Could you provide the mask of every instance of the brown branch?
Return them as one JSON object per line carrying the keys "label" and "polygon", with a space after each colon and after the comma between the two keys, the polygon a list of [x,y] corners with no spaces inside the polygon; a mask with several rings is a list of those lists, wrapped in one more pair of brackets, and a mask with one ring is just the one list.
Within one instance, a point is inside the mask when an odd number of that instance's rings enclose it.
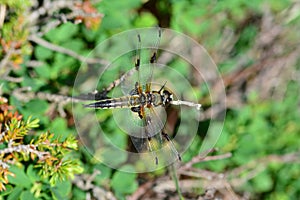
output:
{"label": "brown branch", "polygon": [[93,58],[88,58],[84,56],[82,56],[71,50],[54,44],[47,41],[35,35],[32,35],[28,37],[28,39],[44,47],[57,52],[68,55],[82,62],[85,62],[91,64],[99,64],[106,65],[110,62],[101,59]]}
{"label": "brown branch", "polygon": [[32,153],[38,156],[40,160],[42,160],[46,157],[50,155],[50,153],[48,152],[41,152],[37,150],[36,149],[37,145],[33,145],[32,144],[28,145],[21,145],[13,146],[9,145],[9,147],[5,148],[0,150],[0,155],[3,155],[8,153],[19,152]]}
{"label": "brown branch", "polygon": [[127,197],[127,200],[137,200],[141,199],[142,196],[153,187],[154,183],[151,181],[147,181],[147,182],[139,187],[132,195]]}
{"label": "brown branch", "polygon": [[6,5],[2,4],[0,4],[0,28],[2,28],[5,18],[6,12]]}
{"label": "brown branch", "polygon": [[70,96],[56,94],[52,94],[43,92],[36,92],[38,93],[31,92],[31,88],[29,87],[22,87],[24,88],[19,88],[15,89],[12,93],[16,98],[22,101],[28,102],[29,101],[36,98],[49,101],[51,102],[65,104],[72,102],[76,102],[76,103],[85,101],[80,99],[70,97]]}
{"label": "brown branch", "polygon": [[92,174],[83,174],[75,176],[75,177],[72,181],[72,183],[82,190],[85,191],[87,191],[87,198],[85,199],[92,199],[107,200],[115,200],[117,199],[113,196],[112,192],[104,190],[104,189],[98,186],[93,184],[92,182],[98,174],[102,173],[96,169]]}
{"label": "brown branch", "polygon": [[[296,163],[294,162],[300,163],[300,151],[296,151],[298,152],[294,152],[282,155],[269,155],[265,157],[256,160],[250,161],[250,162],[246,164],[236,168],[226,173],[227,178],[228,177],[235,177],[230,181],[232,185],[236,187],[241,185],[249,180],[253,178],[267,167],[271,162],[286,163]],[[244,175],[246,171],[248,173],[245,177]]]}
{"label": "brown branch", "polygon": [[[204,161],[224,159],[232,155],[229,153],[222,155],[204,157],[206,152],[201,155],[196,156],[192,161],[178,168],[177,173],[182,175],[179,183],[183,194],[188,193],[194,189],[204,189],[206,192],[197,198],[205,200],[207,196],[214,196],[210,199],[218,198],[227,199],[250,199],[246,196],[240,197],[234,192],[233,188],[237,188],[255,177],[264,170],[266,169],[267,165],[273,162],[287,163],[288,162],[300,162],[300,151],[299,151],[281,155],[270,155],[250,162],[244,165],[226,172],[218,173],[202,169],[192,167],[193,164]],[[175,192],[176,190],[175,183],[166,176],[153,180],[151,180],[139,187],[137,191],[127,198],[130,200],[136,200],[145,198],[150,199],[166,198],[166,195],[170,192]]]}
{"label": "brown branch", "polygon": [[182,169],[187,169],[193,167],[191,166],[197,163],[211,161],[216,160],[220,160],[228,158],[232,156],[232,154],[231,153],[227,153],[222,155],[209,156],[205,156],[208,154],[212,152],[216,151],[216,149],[210,149],[192,158],[189,162],[179,168]]}
{"label": "brown branch", "polygon": [[4,79],[3,80],[9,81],[10,82],[19,83],[23,81],[23,77],[16,77],[6,76],[2,78]]}
{"label": "brown branch", "polygon": [[[7,52],[4,57],[1,61],[0,64],[0,69],[2,69],[6,67],[6,66],[9,62],[9,60],[12,54],[13,54],[15,50],[16,49],[10,48],[5,52]],[[14,45],[12,44],[11,46],[13,47]]]}
{"label": "brown branch", "polygon": [[[2,141],[8,130],[5,129],[5,130],[0,133],[0,144],[2,144]],[[0,127],[0,131],[2,127],[1,128],[2,124]]]}
{"label": "brown branch", "polygon": [[0,161],[0,166],[5,169],[8,169],[9,167],[9,165],[1,160]]}

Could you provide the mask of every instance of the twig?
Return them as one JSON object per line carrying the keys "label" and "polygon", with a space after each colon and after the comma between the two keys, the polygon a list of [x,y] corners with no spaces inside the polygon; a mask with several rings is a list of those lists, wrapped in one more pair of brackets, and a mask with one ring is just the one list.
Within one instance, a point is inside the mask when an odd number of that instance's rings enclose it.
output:
{"label": "twig", "polygon": [[[41,37],[42,36],[51,30],[57,27],[63,23],[66,23],[71,20],[76,18],[77,16],[84,17],[102,17],[105,15],[101,13],[90,13],[92,14],[81,12],[83,11],[73,11],[73,13],[67,14],[60,14],[60,19],[57,19],[48,23],[43,30],[37,33],[37,35]],[[71,23],[77,24],[82,22],[82,20],[79,20],[77,21]]]}
{"label": "twig", "polygon": [[139,187],[132,195],[127,197],[127,200],[139,200],[148,190],[152,188],[154,183],[151,181],[147,181],[147,182]]}
{"label": "twig", "polygon": [[9,165],[1,160],[0,161],[0,166],[5,169],[9,168]]}
{"label": "twig", "polygon": [[12,94],[18,99],[27,102],[32,99],[37,98],[44,100],[50,101],[51,102],[67,104],[66,103],[74,102],[78,103],[79,102],[83,102],[84,100],[73,98],[69,96],[61,95],[57,94],[53,94],[42,92],[36,92],[38,93],[31,92],[31,87],[21,87],[23,88],[18,88],[13,91]]}
{"label": "twig", "polygon": [[2,4],[0,4],[0,28],[2,28],[5,18],[6,12],[6,5]]}
{"label": "twig", "polygon": [[31,92],[31,88],[29,87],[25,87],[21,88],[16,88],[12,93],[16,98],[22,101],[27,102],[33,99],[37,98],[42,100],[46,100],[53,103],[49,110],[57,110],[62,118],[66,117],[66,114],[64,110],[64,106],[69,103],[80,103],[88,101],[97,99],[99,96],[100,100],[102,98],[104,94],[100,93],[90,93],[86,95],[82,95],[75,97],[65,96],[67,95],[52,94],[43,92],[39,92],[35,93],[36,92]]}
{"label": "twig", "polygon": [[202,179],[212,180],[216,178],[214,177],[221,177],[222,175],[222,177],[225,175],[221,174],[221,175],[217,173],[206,170],[196,168],[192,168],[188,169],[180,168],[177,172],[182,175],[188,176],[196,178],[204,178]]}
{"label": "twig", "polygon": [[[270,155],[250,162],[242,166],[236,168],[226,174],[227,178],[232,176],[236,177],[231,180],[232,185],[235,186],[239,186],[256,176],[258,174],[265,169],[268,164],[272,162],[287,163],[300,162],[300,151],[296,151],[298,152],[294,152],[283,155]],[[244,177],[246,170],[248,174]],[[243,176],[240,179],[239,176]]]}
{"label": "twig", "polygon": [[102,173],[96,169],[91,175],[89,174],[76,175],[72,182],[75,185],[79,188],[84,191],[90,191],[86,193],[87,197],[86,199],[90,199],[109,200],[116,200],[116,199],[110,191],[106,191],[102,188],[93,184],[92,182],[98,174]]}
{"label": "twig", "polygon": [[36,35],[32,35],[28,37],[28,39],[40,45],[57,52],[68,55],[75,58],[82,62],[85,62],[91,64],[98,64],[107,65],[109,62],[102,59],[90,58],[88,58],[84,56],[82,56],[71,50],[54,44],[47,41],[43,39],[36,36]]}
{"label": "twig", "polygon": [[[0,144],[2,144],[3,137],[6,135],[7,131],[7,129],[6,129],[0,133]],[[3,128],[1,127],[2,125],[1,123],[0,130]]]}
{"label": "twig", "polygon": [[79,3],[81,3],[81,1],[51,1],[47,0],[43,1],[43,3],[44,4],[37,9],[32,12],[28,18],[30,20],[29,22],[30,24],[34,24],[37,22],[41,15],[46,15],[44,14],[52,15],[54,12],[63,8],[70,8],[70,9],[74,7],[74,4]]}
{"label": "twig", "polygon": [[42,66],[44,63],[40,61],[35,60],[32,60],[28,61],[24,64],[28,67],[36,68]]}
{"label": "twig", "polygon": [[[253,169],[248,171],[246,175],[243,174],[243,177],[240,178],[236,176],[239,176],[239,174],[235,174],[236,178],[231,179],[230,182],[232,186],[237,187],[238,187],[257,176],[258,174],[265,170],[266,166],[262,164],[258,164]],[[236,170],[234,170],[230,172],[230,174],[234,174],[234,171]],[[246,170],[247,169],[245,169],[244,174]],[[227,177],[229,176],[228,174]]]}
{"label": "twig", "polygon": [[[205,153],[196,156],[192,158],[193,159],[181,167],[179,168],[182,169],[187,169],[193,167],[191,166],[197,163],[211,161],[216,160],[220,160],[228,158],[232,156],[232,154],[231,153],[227,153],[222,155],[208,156],[204,156],[208,154],[207,153],[203,152]],[[213,152],[214,150],[215,149],[212,149],[208,150],[208,152]]]}
{"label": "twig", "polygon": [[[0,69],[3,69],[8,63],[10,58],[14,51],[14,50],[13,48],[9,48],[6,52],[7,52],[2,60],[1,59],[0,65]],[[13,47],[14,45],[15,44],[10,45]]]}
{"label": "twig", "polygon": [[6,76],[2,78],[4,79],[3,80],[9,81],[10,82],[19,83],[23,81],[23,77],[16,77]]}
{"label": "twig", "polygon": [[21,152],[32,153],[38,156],[39,159],[42,160],[46,157],[50,155],[50,153],[48,152],[41,152],[37,150],[36,149],[37,145],[33,145],[31,144],[29,145],[21,145],[13,146],[9,145],[9,147],[4,149],[2,149],[0,150],[0,154],[4,154],[16,152]]}

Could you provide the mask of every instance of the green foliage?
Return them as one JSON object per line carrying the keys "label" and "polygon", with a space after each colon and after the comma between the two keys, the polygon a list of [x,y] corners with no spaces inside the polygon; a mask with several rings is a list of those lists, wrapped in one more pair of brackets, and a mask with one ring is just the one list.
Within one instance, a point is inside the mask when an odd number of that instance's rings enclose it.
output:
{"label": "green foliage", "polygon": [[146,12],[145,13],[141,13],[140,17],[136,19],[135,23],[134,21],[135,27],[142,27],[140,28],[147,27],[153,27],[157,25],[158,23],[157,19],[150,13]]}
{"label": "green foliage", "polygon": [[126,194],[130,194],[134,192],[137,189],[138,185],[136,180],[137,174],[131,173],[122,172],[123,170],[126,171],[133,171],[132,167],[130,166],[124,166],[119,170],[122,170],[115,173],[114,174],[111,181],[111,184],[112,190],[113,188],[116,193],[116,195],[120,197],[124,197]]}
{"label": "green foliage", "polygon": [[139,0],[134,0],[132,1],[121,1],[117,3],[112,3],[109,1],[103,1],[98,5],[99,10],[103,13],[108,13],[107,17],[103,18],[102,25],[101,23],[101,28],[108,31],[116,30],[120,30],[120,27],[122,30],[133,27],[132,24],[133,20],[137,17],[137,13],[133,10],[136,9],[140,6],[142,2]]}
{"label": "green foliage", "polygon": [[[7,0],[3,0],[0,5],[5,7],[6,12],[11,12],[9,20],[5,23],[3,25],[0,30],[0,43],[1,41],[0,50],[0,58],[1,58],[8,53],[9,49],[13,49],[15,48],[19,50],[19,52],[15,52],[10,58],[14,65],[17,66],[23,62],[23,56],[31,54],[31,47],[27,39],[28,33],[29,31],[25,28],[25,18],[23,15],[24,11],[29,8],[30,4],[29,0],[22,1],[22,0],[11,1]],[[4,74],[0,69],[0,75]],[[2,9],[3,14],[7,14]],[[5,74],[5,69],[4,72]]]}
{"label": "green foliage", "polygon": [[255,178],[253,181],[254,191],[262,193],[262,192],[266,192],[271,190],[273,186],[273,184],[274,184],[270,173],[269,175],[268,172],[265,171],[261,173],[257,176]]}
{"label": "green foliage", "polygon": [[[35,55],[37,59],[42,61],[52,58],[53,54],[54,53],[50,50],[46,48],[41,46],[37,46],[34,50],[34,55]],[[41,69],[38,69],[42,67],[40,67],[36,69],[39,70]]]}
{"label": "green foliage", "polygon": [[[30,116],[26,121],[22,120],[22,116],[17,113],[10,110],[13,108],[2,102],[0,104],[0,125],[1,135],[0,144],[1,142],[0,157],[1,162],[0,171],[0,189],[5,191],[5,185],[9,183],[15,186],[15,187],[7,192],[8,199],[14,199],[18,198],[25,199],[33,196],[33,192],[35,197],[39,196],[42,189],[40,185],[36,185],[38,182],[43,181],[45,185],[48,184],[55,187],[53,189],[53,195],[58,197],[58,199],[65,196],[70,192],[64,188],[66,183],[70,189],[70,184],[68,181],[59,186],[59,181],[64,181],[75,176],[73,174],[81,173],[83,169],[78,161],[71,157],[70,150],[77,150],[77,141],[73,136],[69,136],[64,139],[59,138],[54,139],[52,134],[48,132],[40,134],[38,138],[32,138],[29,143],[26,143],[29,131],[39,126],[39,119],[32,120]],[[10,166],[12,162],[18,164]],[[30,160],[34,161],[30,164],[29,164]],[[35,191],[31,191],[33,187]],[[34,185],[39,187],[37,189]]]}
{"label": "green foliage", "polygon": [[240,37],[236,44],[236,48],[240,50],[237,52],[244,53],[244,51],[249,49],[253,44],[253,42],[255,38],[257,31],[257,27],[253,25],[249,25],[249,26],[245,28],[242,32]]}
{"label": "green foliage", "polygon": [[55,29],[53,29],[47,33],[46,33],[45,37],[50,41],[55,44],[59,44],[69,40],[73,38],[78,32],[79,31],[79,27],[74,24],[70,23],[66,23]]}
{"label": "green foliage", "polygon": [[17,10],[16,12],[22,13],[30,4],[30,1],[17,0],[13,1],[7,0],[1,0],[1,2],[0,3],[8,6],[13,8]]}
{"label": "green foliage", "polygon": [[[299,96],[294,93],[288,93],[292,90],[288,90],[286,97],[282,102],[269,100],[264,102],[258,102],[258,98],[249,99],[249,103],[241,109],[232,111],[228,113],[227,120],[225,124],[225,129],[217,145],[222,151],[227,152],[229,151],[234,152],[234,156],[227,165],[223,165],[223,170],[230,165],[235,165],[237,166],[245,164],[252,160],[268,155],[272,152],[274,154],[281,154],[292,151],[297,151],[300,144],[299,139],[300,125],[297,123],[300,119],[300,115],[298,111],[294,109],[296,104],[299,102]],[[252,185],[253,192],[258,193],[271,191],[275,183],[271,176],[281,172],[286,173],[285,177],[288,179],[289,186],[281,186],[284,187],[297,187],[296,182],[294,182],[292,176],[288,175],[288,174],[292,173],[285,170],[287,166],[273,170],[271,164],[266,170],[253,179],[253,182],[248,182],[247,185]],[[300,89],[299,84],[297,87],[293,82],[289,87],[293,87],[293,92]],[[275,184],[280,184],[284,183],[280,181]],[[214,166],[216,163],[212,163]]]}

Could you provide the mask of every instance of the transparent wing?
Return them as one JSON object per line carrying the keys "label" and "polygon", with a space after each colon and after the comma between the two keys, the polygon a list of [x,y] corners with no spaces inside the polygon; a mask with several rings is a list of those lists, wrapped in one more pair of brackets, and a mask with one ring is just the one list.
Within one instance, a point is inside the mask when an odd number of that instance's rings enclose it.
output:
{"label": "transparent wing", "polygon": [[[126,77],[121,83],[121,87],[123,94],[129,94],[133,89],[137,81],[139,85],[145,91],[149,91],[151,87],[153,73],[153,69],[157,60],[157,53],[159,44],[161,37],[161,29],[158,28],[153,30],[146,34],[137,34],[137,45],[136,49],[134,53],[135,65],[134,72],[131,72],[131,75]],[[152,34],[154,30],[157,34]],[[147,84],[149,87],[145,88]]]}
{"label": "transparent wing", "polygon": [[138,139],[135,137],[132,138],[132,141],[135,147],[138,152],[144,152],[147,150],[151,153],[155,161],[156,166],[158,163],[158,157],[156,152],[159,148],[158,147],[159,144],[161,144],[161,140],[160,133],[163,127],[157,127],[162,124],[155,123],[157,119],[156,119],[150,114],[154,114],[152,109],[144,109],[142,106],[140,112],[141,116],[141,122],[142,120],[144,127],[143,125],[142,133],[145,137]]}
{"label": "transparent wing", "polygon": [[[165,130],[165,126],[166,122],[163,122],[161,117],[159,117],[159,113],[158,113],[152,108],[150,108],[151,110],[152,115],[155,116],[156,116],[156,123],[159,124],[159,127],[164,127],[161,130],[161,138],[165,139],[165,140],[169,141],[171,140],[169,136],[168,135]],[[176,151],[177,152],[174,145],[172,144],[167,144],[170,145],[170,149],[171,147],[174,152]]]}
{"label": "transparent wing", "polygon": [[139,138],[145,138],[152,137],[157,134],[160,133],[163,128],[166,121],[166,112],[164,108],[162,107],[156,107],[152,109],[156,112],[154,112],[148,108],[143,108],[142,106],[143,112],[143,118],[141,119],[138,114],[137,112],[133,112],[130,108],[114,109],[112,110],[114,119],[118,126],[120,128],[125,132],[131,136]]}
{"label": "transparent wing", "polygon": [[180,154],[177,151],[173,142],[168,135],[164,130],[164,127],[166,122],[161,119],[161,114],[156,112],[158,110],[152,107],[150,108],[145,108],[142,113],[143,117],[142,120],[145,125],[142,134],[147,137],[131,137],[132,142],[138,152],[145,152],[147,149],[151,153],[155,159],[156,165],[159,162],[166,162],[173,161],[177,159],[181,160]]}

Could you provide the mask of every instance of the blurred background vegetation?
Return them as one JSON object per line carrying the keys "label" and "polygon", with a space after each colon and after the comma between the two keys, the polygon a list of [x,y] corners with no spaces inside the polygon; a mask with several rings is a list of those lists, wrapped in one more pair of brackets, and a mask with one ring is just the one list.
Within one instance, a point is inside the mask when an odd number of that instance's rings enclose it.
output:
{"label": "blurred background vegetation", "polygon": [[[76,74],[84,58],[98,43],[115,34],[132,28],[160,26],[173,29],[188,35],[205,47],[217,65],[226,88],[227,101],[226,118],[222,134],[214,150],[205,158],[198,157],[199,145],[209,122],[206,118],[200,122],[199,135],[184,156],[184,161],[177,170],[177,174],[182,195],[185,199],[297,199],[300,195],[300,149],[299,64],[300,2],[291,0],[254,0],[250,1],[244,0],[155,0],[91,1],[11,0],[0,0],[0,77],[1,113],[0,125],[1,136],[5,135],[5,124],[11,123],[7,113],[17,110],[26,122],[30,116],[39,120],[39,126],[25,127],[22,142],[29,144],[31,140],[48,131],[55,136],[45,135],[54,144],[65,142],[76,146],[70,137],[77,135],[72,115],[72,106],[63,96],[72,96],[72,89]],[[174,183],[167,171],[141,174],[131,174],[113,170],[95,160],[85,152],[79,141],[79,151],[73,151],[71,157],[83,170],[68,165],[60,172],[66,176],[58,176],[49,172],[41,178],[36,171],[42,165],[37,162],[37,157],[30,158],[11,152],[7,158],[3,153],[1,163],[1,182],[5,184],[6,190],[2,190],[0,199],[176,199],[180,199]],[[199,101],[204,105],[204,117],[211,106],[205,93]],[[209,84],[217,91],[219,83],[212,79]],[[7,148],[8,142],[1,137],[1,149]],[[49,149],[51,153],[61,153],[64,151]],[[13,108],[4,107],[6,100]],[[3,163],[12,165],[8,171]],[[116,138],[127,140],[117,134]],[[12,138],[20,143],[20,138]],[[10,162],[13,156],[16,162]],[[90,59],[91,63],[99,61]],[[14,178],[9,172],[15,173]]]}

